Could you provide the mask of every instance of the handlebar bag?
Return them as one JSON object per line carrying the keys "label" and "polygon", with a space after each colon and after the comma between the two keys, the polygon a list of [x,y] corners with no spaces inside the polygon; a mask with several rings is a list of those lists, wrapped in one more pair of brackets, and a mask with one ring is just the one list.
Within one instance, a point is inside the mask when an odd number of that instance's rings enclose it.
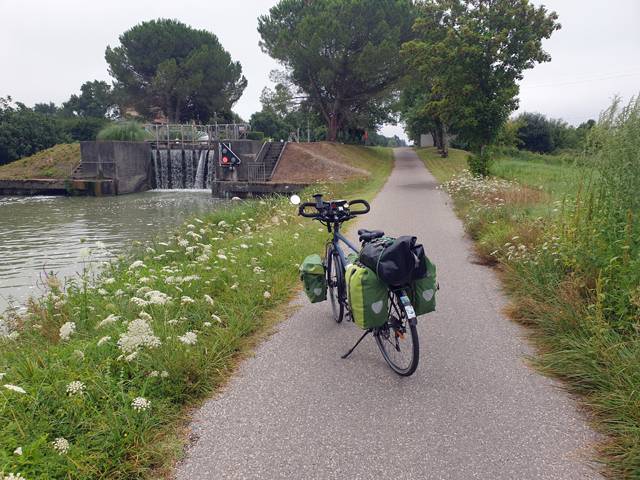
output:
{"label": "handlebar bag", "polygon": [[397,238],[384,237],[365,243],[360,252],[359,259],[361,263],[374,271],[383,282],[390,286],[403,286],[412,282],[416,278],[421,277],[426,273],[420,259],[425,257],[422,245],[416,245],[416,236],[401,236]]}
{"label": "handlebar bag", "polygon": [[414,280],[410,286],[409,291],[409,296],[413,307],[417,315],[421,315],[435,311],[436,306],[436,294],[438,287],[436,276],[436,267],[425,255],[420,259],[421,265],[421,271],[425,272],[423,276]]}
{"label": "handlebar bag", "polygon": [[378,327],[382,325],[387,321],[389,304],[388,291],[387,287],[376,275],[372,270],[357,263],[347,265],[346,273],[347,296],[353,320],[356,325],[363,329],[368,329]]}
{"label": "handlebar bag", "polygon": [[325,269],[321,257],[317,254],[313,254],[306,257],[300,267],[300,277],[303,283],[305,292],[312,304],[326,300],[327,286],[326,282]]}

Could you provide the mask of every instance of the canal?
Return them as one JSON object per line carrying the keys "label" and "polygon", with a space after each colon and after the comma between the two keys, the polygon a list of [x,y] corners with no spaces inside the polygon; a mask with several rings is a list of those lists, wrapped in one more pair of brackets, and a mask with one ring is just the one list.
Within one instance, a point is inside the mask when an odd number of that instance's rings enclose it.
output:
{"label": "canal", "polygon": [[[191,216],[208,212],[220,205],[221,200],[212,197],[210,190],[182,190],[160,191],[155,190],[138,194],[110,197],[0,197],[0,314],[11,304],[20,305],[31,295],[37,296],[43,292],[42,286],[45,272],[55,272],[61,279],[75,275],[82,270],[83,261],[99,262],[125,252],[134,240],[144,240],[168,236],[173,228]],[[84,258],[87,246],[92,252],[91,258]]]}

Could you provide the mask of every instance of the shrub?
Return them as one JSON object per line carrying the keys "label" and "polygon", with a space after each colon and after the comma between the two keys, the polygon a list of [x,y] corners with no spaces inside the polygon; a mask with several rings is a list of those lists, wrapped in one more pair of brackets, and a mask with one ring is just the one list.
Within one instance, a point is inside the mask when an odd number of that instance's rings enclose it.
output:
{"label": "shrub", "polygon": [[96,139],[99,132],[107,126],[110,122],[106,118],[88,117],[77,117],[64,118],[60,120],[61,126],[64,132],[74,141],[91,141]]}
{"label": "shrub", "polygon": [[474,176],[488,176],[492,160],[490,152],[485,149],[480,153],[473,154],[469,155],[467,160],[469,169]]}
{"label": "shrub", "polygon": [[104,141],[112,140],[113,141],[143,141],[151,138],[150,136],[139,123],[131,121],[121,122],[103,128],[97,135],[97,140]]}
{"label": "shrub", "polygon": [[264,132],[258,131],[250,131],[247,135],[247,139],[252,140],[264,141],[265,136]]}

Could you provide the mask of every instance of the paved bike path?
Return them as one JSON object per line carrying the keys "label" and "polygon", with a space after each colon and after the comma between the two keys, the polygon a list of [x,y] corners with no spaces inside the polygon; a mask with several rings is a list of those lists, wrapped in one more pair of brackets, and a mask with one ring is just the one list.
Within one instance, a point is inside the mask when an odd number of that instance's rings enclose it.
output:
{"label": "paved bike path", "polygon": [[527,333],[501,314],[505,301],[492,270],[473,263],[472,246],[450,206],[447,195],[436,189],[436,182],[411,149],[395,149],[396,165],[389,180],[372,204],[372,212],[358,221],[357,227],[381,228],[391,235],[416,234],[437,266],[440,286],[437,312],[419,318],[421,353],[419,369],[411,378],[400,378],[387,367],[372,338],[365,340],[347,361],[340,359],[361,333],[353,324],[334,324],[328,302],[313,305],[300,296],[301,308],[279,327],[279,331],[258,349],[255,356],[245,362],[221,395],[207,402],[195,416],[192,426],[195,441],[177,470],[177,479],[573,479],[600,478],[588,461],[596,435],[589,429],[573,402],[556,381],[541,376],[527,366],[525,357],[533,352],[523,336]]}

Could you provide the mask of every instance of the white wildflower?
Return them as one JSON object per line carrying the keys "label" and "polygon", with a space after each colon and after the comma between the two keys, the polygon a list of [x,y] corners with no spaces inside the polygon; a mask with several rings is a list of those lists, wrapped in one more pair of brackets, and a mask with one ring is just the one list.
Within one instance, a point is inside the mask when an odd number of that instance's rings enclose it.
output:
{"label": "white wildflower", "polygon": [[19,337],[19,332],[15,331],[14,331],[5,337],[7,338],[14,341],[18,339]]}
{"label": "white wildflower", "polygon": [[0,480],[27,480],[19,473],[13,474],[15,473],[10,473],[6,475],[0,473],[1,477],[0,476]]}
{"label": "white wildflower", "polygon": [[187,296],[182,296],[181,299],[181,304],[183,305],[195,303],[195,302],[191,297]]}
{"label": "white wildflower", "polygon": [[167,321],[167,324],[171,325],[175,325],[179,323],[180,322],[176,319],[172,319],[172,320]]}
{"label": "white wildflower", "polygon": [[185,248],[189,246],[189,241],[185,239],[178,239],[177,243],[179,247]]}
{"label": "white wildflower", "polygon": [[57,437],[52,443],[54,449],[61,455],[68,453],[68,452],[70,448],[70,443],[66,439],[62,437]]}
{"label": "white wildflower", "polygon": [[129,270],[133,270],[139,268],[145,267],[145,266],[142,260],[136,260],[129,266]]}
{"label": "white wildflower", "polygon": [[178,339],[181,342],[186,345],[194,345],[197,341],[197,335],[195,332],[189,331],[190,332],[186,332],[183,336],[179,336]]}
{"label": "white wildflower", "polygon": [[210,295],[204,294],[204,299],[208,304],[213,305],[214,303],[214,301]]}
{"label": "white wildflower", "polygon": [[97,328],[100,328],[111,325],[117,322],[120,318],[120,317],[113,314],[111,314],[108,316],[100,322],[98,323]]}
{"label": "white wildflower", "polygon": [[159,377],[160,373],[160,372],[156,370],[149,372],[148,376],[153,378],[158,377]]}
{"label": "white wildflower", "polygon": [[60,329],[59,334],[61,340],[68,340],[73,333],[75,333],[76,328],[76,324],[73,322],[66,322],[66,323],[62,325]]}
{"label": "white wildflower", "polygon": [[222,323],[222,319],[217,315],[216,314],[212,314],[211,316],[213,320],[214,320],[219,323]]}
{"label": "white wildflower", "polygon": [[223,254],[218,254],[217,257],[222,260],[227,260],[227,256]]}
{"label": "white wildflower", "polygon": [[131,353],[143,347],[155,348],[161,345],[160,339],[156,336],[148,323],[142,319],[139,318],[132,321],[128,326],[127,332],[120,335],[120,339],[118,341],[118,347],[125,353]]}
{"label": "white wildflower", "polygon": [[204,322],[203,325],[205,327],[211,327],[212,323],[211,325],[211,322]]}
{"label": "white wildflower", "polygon": [[98,340],[97,345],[100,346],[101,346],[107,342],[111,340],[111,336],[105,336]]}
{"label": "white wildflower", "polygon": [[167,378],[169,375],[170,374],[166,371],[162,371],[160,375],[162,379],[163,378]]}
{"label": "white wildflower", "polygon": [[130,354],[125,356],[124,359],[125,361],[130,362],[134,360],[138,356],[138,352],[136,351],[134,351],[134,352]]}
{"label": "white wildflower", "polygon": [[145,411],[150,408],[151,403],[150,402],[150,401],[142,397],[137,397],[132,401],[131,405],[133,409],[139,412]]}
{"label": "white wildflower", "polygon": [[25,394],[26,394],[26,391],[22,388],[18,386],[10,384],[4,384],[3,386],[7,389],[18,393]]}
{"label": "white wildflower", "polygon": [[114,291],[114,296],[118,297],[123,296],[125,292],[121,289],[118,289],[115,293]]}
{"label": "white wildflower", "polygon": [[22,447],[17,447],[14,451],[13,453],[16,455],[21,456],[23,455],[23,451]]}
{"label": "white wildflower", "polygon": [[138,306],[145,307],[148,303],[147,301],[141,298],[137,297],[133,296],[135,297],[131,297],[130,302]]}
{"label": "white wildflower", "polygon": [[81,395],[85,392],[86,387],[84,383],[80,381],[73,381],[66,386],[66,393],[69,395]]}
{"label": "white wildflower", "polygon": [[153,290],[146,293],[145,296],[147,299],[149,304],[164,305],[170,300],[169,296],[157,290]]}
{"label": "white wildflower", "polygon": [[112,277],[110,278],[105,279],[103,283],[106,285],[110,285],[115,283],[115,278]]}
{"label": "white wildflower", "polygon": [[91,252],[89,248],[85,247],[85,248],[80,249],[79,253],[79,257],[85,259],[83,258],[87,258],[90,256]]}
{"label": "white wildflower", "polygon": [[146,312],[142,311],[138,314],[138,317],[148,322],[151,322],[152,320],[152,316]]}
{"label": "white wildflower", "polygon": [[238,283],[234,283],[230,288],[231,289],[238,289],[239,286]]}
{"label": "white wildflower", "polygon": [[99,288],[97,291],[98,294],[102,296],[106,296],[108,295],[108,291],[107,290],[103,288]]}
{"label": "white wildflower", "polygon": [[263,294],[263,296],[266,300],[267,299],[271,298],[271,293],[269,291],[265,291]]}
{"label": "white wildflower", "polygon": [[74,356],[80,360],[84,360],[85,357],[84,352],[83,352],[80,350],[75,350],[74,352]]}

